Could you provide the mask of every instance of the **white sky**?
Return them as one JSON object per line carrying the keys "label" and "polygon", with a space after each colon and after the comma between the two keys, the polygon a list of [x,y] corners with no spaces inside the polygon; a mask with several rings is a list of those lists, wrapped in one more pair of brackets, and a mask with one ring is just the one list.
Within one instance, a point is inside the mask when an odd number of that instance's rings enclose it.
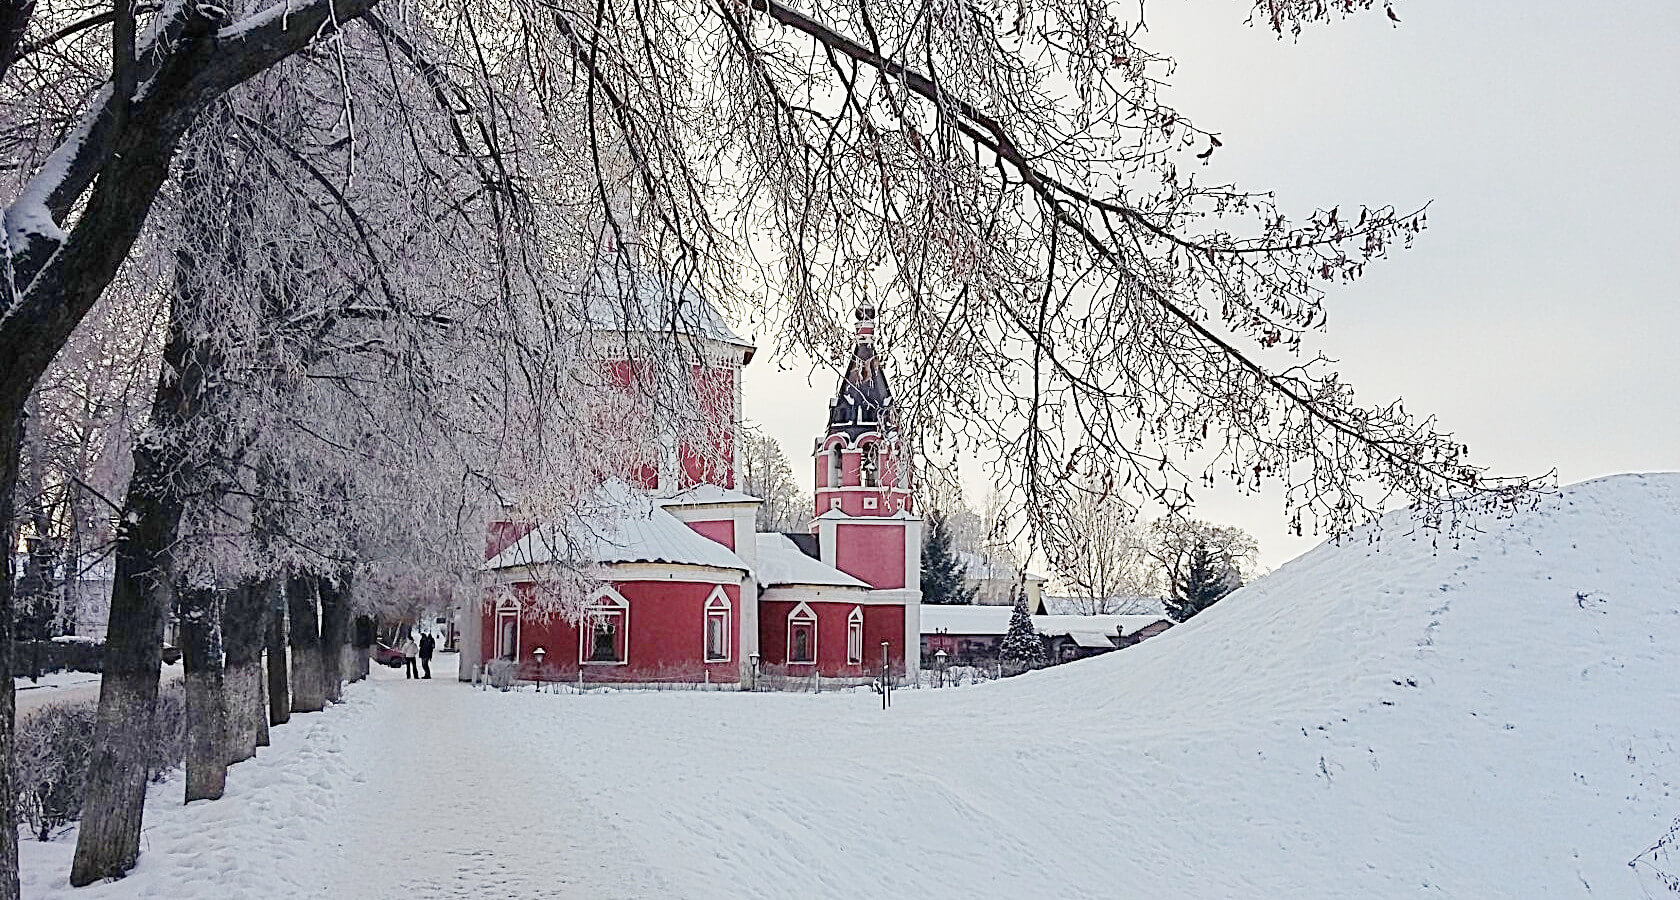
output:
{"label": "white sky", "polygon": [[[1170,98],[1184,114],[1223,138],[1205,177],[1276,192],[1283,210],[1302,217],[1316,206],[1391,203],[1402,210],[1430,203],[1429,226],[1414,248],[1368,269],[1365,278],[1329,297],[1329,326],[1319,343],[1368,404],[1403,396],[1411,410],[1434,412],[1495,473],[1541,473],[1555,467],[1563,484],[1621,471],[1680,470],[1680,381],[1673,373],[1680,322],[1680,114],[1680,1],[1642,0],[1587,5],[1559,0],[1404,0],[1395,8],[1403,24],[1391,28],[1380,13],[1309,31],[1296,44],[1244,26],[1245,2],[1150,3],[1151,48],[1179,59]],[[810,449],[835,386],[830,371],[808,380],[809,362],[771,359],[767,352],[746,370],[745,413],[781,441],[807,491],[811,485]],[[1225,488],[1203,498],[1197,517],[1244,527],[1258,537],[1266,566],[1274,567],[1317,542],[1286,535],[1278,490],[1245,499]],[[969,484],[971,503],[983,499],[985,485]]]}

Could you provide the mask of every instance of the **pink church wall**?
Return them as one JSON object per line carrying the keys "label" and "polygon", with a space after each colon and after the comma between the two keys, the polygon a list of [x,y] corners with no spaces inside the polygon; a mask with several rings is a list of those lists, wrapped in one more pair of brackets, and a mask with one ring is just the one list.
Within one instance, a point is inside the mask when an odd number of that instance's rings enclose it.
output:
{"label": "pink church wall", "polygon": [[[817,617],[816,672],[825,677],[865,677],[879,672],[881,642],[889,642],[888,652],[894,672],[902,675],[904,668],[903,630],[905,610],[900,605],[862,605],[844,602],[808,602],[808,606]],[[785,669],[791,675],[809,674],[812,670],[811,664],[788,664],[789,617],[798,604],[792,601],[761,601],[759,611],[761,660],[763,664]],[[846,660],[849,617],[855,607],[863,610],[863,656],[861,664],[851,665]]]}
{"label": "pink church wall", "polygon": [[[586,681],[689,681],[738,682],[740,650],[740,593],[738,585],[722,585],[731,605],[729,661],[703,664],[704,648],[705,603],[716,585],[706,583],[615,581],[612,586],[630,603],[625,665],[579,664],[579,627],[558,614],[545,618],[531,613],[521,614],[518,644],[522,678],[535,678],[534,649],[545,648],[544,677],[568,680],[577,678],[580,667]],[[496,658],[498,612],[486,605],[481,651],[487,660]],[[515,585],[515,594],[529,607],[532,584]]]}
{"label": "pink church wall", "polygon": [[705,424],[701,432],[685,436],[679,447],[679,455],[682,489],[706,482],[728,488],[735,487],[734,465],[735,425],[740,415],[736,402],[735,380],[738,374],[733,368],[695,366],[693,372],[695,391],[705,418]]}
{"label": "pink church wall", "polygon": [[732,550],[735,550],[735,524],[733,519],[728,520],[690,521],[686,523],[693,530],[697,533]]}
{"label": "pink church wall", "polygon": [[841,523],[837,526],[835,567],[879,589],[895,589],[905,587],[905,528],[889,525],[862,525]]}

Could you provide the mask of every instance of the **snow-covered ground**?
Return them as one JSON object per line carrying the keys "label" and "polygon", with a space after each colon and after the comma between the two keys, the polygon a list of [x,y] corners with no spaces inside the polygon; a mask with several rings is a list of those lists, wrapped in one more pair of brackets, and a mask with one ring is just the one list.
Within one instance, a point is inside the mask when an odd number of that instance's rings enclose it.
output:
{"label": "snow-covered ground", "polygon": [[[99,673],[77,672],[55,672],[42,675],[38,682],[26,677],[14,677],[14,686],[16,693],[16,712],[21,716],[47,705],[69,702],[97,701],[99,696],[100,678]],[[178,663],[163,666],[163,679],[168,680],[179,680],[182,676],[182,666]]]}
{"label": "snow-covered ground", "polygon": [[63,887],[72,841],[24,846],[26,897],[420,897],[1399,896],[1511,897],[1661,894],[1660,873],[1680,866],[1644,853],[1680,815],[1680,474],[1599,480],[1437,552],[1391,521],[1377,550],[1362,537],[1314,550],[1190,622],[1125,651],[993,684],[899,693],[890,712],[871,694],[615,693],[580,695],[481,692],[448,680],[409,682],[377,666],[374,683],[351,687],[348,703],[275,730],[275,746],[232,771],[227,799],[180,807],[178,780],[153,792],[141,865],[128,880],[73,892]]}

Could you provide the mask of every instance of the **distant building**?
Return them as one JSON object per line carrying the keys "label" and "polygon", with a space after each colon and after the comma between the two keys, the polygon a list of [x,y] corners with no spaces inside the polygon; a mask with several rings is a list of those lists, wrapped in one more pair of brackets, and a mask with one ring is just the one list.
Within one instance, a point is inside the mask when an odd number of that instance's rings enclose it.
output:
{"label": "distant building", "polygon": [[[987,606],[1013,606],[1013,590],[1023,575],[1013,564],[968,551],[959,551],[955,554],[964,568],[965,586],[976,589],[974,604]],[[1024,573],[1024,580],[1029,612],[1039,615],[1045,611],[1042,607],[1042,594],[1045,577],[1029,571]]]}
{"label": "distant building", "polygon": [[[923,665],[932,665],[938,651],[945,651],[947,665],[987,665],[997,661],[1002,638],[1007,633],[1012,612],[1011,608],[994,606],[923,605],[921,611]],[[1048,658],[1057,664],[1130,646],[1170,628],[1173,623],[1163,615],[1034,615],[1032,619],[1035,629],[1045,642]]]}

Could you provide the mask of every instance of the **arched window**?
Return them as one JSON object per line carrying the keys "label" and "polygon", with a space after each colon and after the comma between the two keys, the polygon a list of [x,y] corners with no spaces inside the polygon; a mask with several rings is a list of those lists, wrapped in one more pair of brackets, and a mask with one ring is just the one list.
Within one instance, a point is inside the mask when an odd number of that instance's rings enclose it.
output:
{"label": "arched window", "polygon": [[801,603],[789,613],[788,624],[787,663],[791,665],[796,664],[814,664],[816,660],[817,619],[813,611],[805,603]]}
{"label": "arched window", "polygon": [[877,442],[872,441],[864,445],[861,466],[862,484],[866,487],[878,487],[880,483],[880,463],[879,446]]}
{"label": "arched window", "polygon": [[731,611],[729,599],[720,586],[714,590],[706,603],[704,613],[704,659],[706,663],[725,662],[730,659],[731,627],[730,615]]}
{"label": "arched window", "polygon": [[606,665],[621,665],[627,663],[628,649],[628,600],[611,588],[603,587],[586,607],[579,625],[579,664]]}
{"label": "arched window", "polygon": [[519,626],[519,607],[515,601],[509,600],[502,604],[497,612],[496,649],[496,659],[513,661],[518,659]]}
{"label": "arched window", "polygon": [[860,606],[854,608],[848,616],[847,649],[847,664],[852,665],[860,665],[863,661],[863,612]]}
{"label": "arched window", "polygon": [[842,486],[843,474],[842,451],[841,446],[837,443],[831,447],[828,456],[828,468],[827,487],[836,488]]}

